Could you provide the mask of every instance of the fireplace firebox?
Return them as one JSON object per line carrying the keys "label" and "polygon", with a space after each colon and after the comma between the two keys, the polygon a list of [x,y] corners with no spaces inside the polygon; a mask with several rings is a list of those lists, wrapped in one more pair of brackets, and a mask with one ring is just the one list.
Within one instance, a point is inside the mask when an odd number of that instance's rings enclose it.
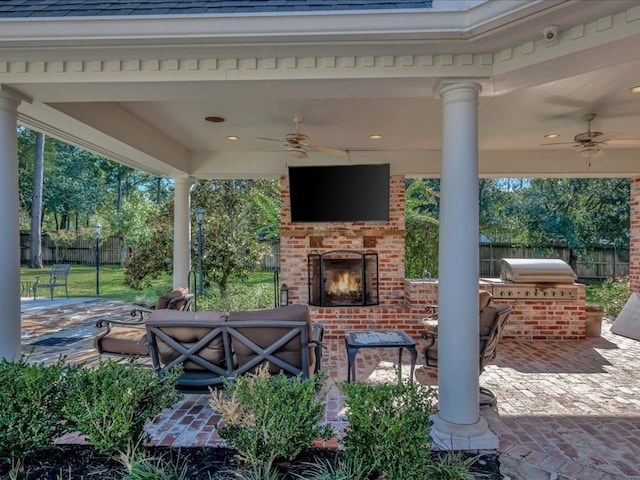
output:
{"label": "fireplace firebox", "polygon": [[316,306],[358,306],[379,305],[378,262],[378,254],[370,252],[363,253],[347,250],[334,250],[322,254],[315,252],[308,254],[308,272],[309,304]]}

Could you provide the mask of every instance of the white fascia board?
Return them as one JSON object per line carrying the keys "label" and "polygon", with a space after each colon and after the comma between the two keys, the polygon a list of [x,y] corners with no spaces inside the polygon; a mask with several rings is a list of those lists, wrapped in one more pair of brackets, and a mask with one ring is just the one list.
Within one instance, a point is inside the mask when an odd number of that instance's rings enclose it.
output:
{"label": "white fascia board", "polygon": [[562,3],[561,0],[511,0],[484,2],[467,11],[414,9],[400,10],[371,10],[344,12],[300,12],[182,16],[124,16],[0,19],[0,47],[17,46],[52,46],[68,44],[96,45],[189,43],[196,41],[200,43],[243,44],[254,42],[335,42],[380,39],[392,41],[429,40],[471,41],[476,36],[510,23],[519,18],[527,18],[549,10]]}

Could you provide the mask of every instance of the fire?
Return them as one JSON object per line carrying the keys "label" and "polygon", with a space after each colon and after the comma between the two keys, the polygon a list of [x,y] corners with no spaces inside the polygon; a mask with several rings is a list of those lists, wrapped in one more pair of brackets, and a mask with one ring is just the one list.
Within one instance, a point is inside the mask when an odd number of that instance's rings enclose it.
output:
{"label": "fire", "polygon": [[356,276],[352,275],[348,272],[339,272],[334,278],[331,282],[328,291],[337,294],[345,295],[354,292],[360,292],[359,280]]}

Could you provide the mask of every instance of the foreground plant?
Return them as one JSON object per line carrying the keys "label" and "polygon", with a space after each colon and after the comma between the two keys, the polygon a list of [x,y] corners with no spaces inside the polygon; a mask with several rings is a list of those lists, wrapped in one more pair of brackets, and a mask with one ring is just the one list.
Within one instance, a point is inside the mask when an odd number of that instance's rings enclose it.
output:
{"label": "foreground plant", "polygon": [[326,394],[321,394],[322,382],[322,375],[317,375],[310,379],[303,379],[299,377],[288,377],[283,374],[273,375],[268,374],[268,364],[258,368],[256,373],[237,377],[234,382],[225,381],[225,391],[218,390],[211,393],[210,404],[213,409],[222,414],[223,426],[218,429],[218,433],[228,446],[236,450],[252,476],[242,478],[276,478],[274,471],[274,463],[280,459],[293,460],[304,450],[311,447],[316,438],[328,439],[333,436],[332,426],[319,424],[324,416],[325,408],[324,401]]}
{"label": "foreground plant", "polygon": [[124,476],[122,480],[184,480],[188,479],[187,470],[186,464],[176,465],[172,462],[164,458],[147,458],[134,460],[127,469],[129,473]]}
{"label": "foreground plant", "polygon": [[606,315],[613,319],[617,317],[632,294],[628,277],[622,276],[607,278],[603,283],[600,289],[594,294],[594,298],[604,306]]}
{"label": "foreground plant", "polygon": [[28,363],[28,357],[24,356],[13,362],[5,359],[0,362],[0,434],[0,458],[9,461],[14,471],[20,470],[27,455],[41,449],[54,447],[54,440],[68,431],[62,412],[66,402],[67,382],[66,367],[62,358],[50,365]]}
{"label": "foreground plant", "polygon": [[138,366],[134,359],[124,363],[117,363],[112,360],[100,361],[96,368],[85,368],[75,372],[66,410],[66,417],[75,430],[80,433],[100,452],[120,460],[130,472],[138,457],[138,453],[151,436],[145,430],[146,424],[165,409],[171,407],[181,398],[181,394],[174,388],[180,371],[176,369],[160,377],[150,368]]}
{"label": "foreground plant", "polygon": [[447,452],[440,456],[429,466],[430,474],[430,478],[441,480],[472,480],[486,476],[486,475],[478,473],[473,473],[471,469],[473,465],[479,458],[479,456],[464,458],[460,453],[454,452]]}
{"label": "foreground plant", "polygon": [[296,478],[303,480],[361,480],[365,478],[369,469],[362,459],[348,458],[337,455],[334,461],[321,460],[316,463],[310,463],[306,471],[302,474],[295,474]]}
{"label": "foreground plant", "polygon": [[337,385],[345,396],[345,408],[349,425],[342,442],[346,459],[357,464],[367,465],[367,474],[382,476],[389,480],[405,480],[411,478],[435,478],[429,476],[431,459],[431,442],[430,431],[432,423],[429,417],[434,411],[435,390],[414,382],[389,384],[374,384],[359,382],[342,382]]}

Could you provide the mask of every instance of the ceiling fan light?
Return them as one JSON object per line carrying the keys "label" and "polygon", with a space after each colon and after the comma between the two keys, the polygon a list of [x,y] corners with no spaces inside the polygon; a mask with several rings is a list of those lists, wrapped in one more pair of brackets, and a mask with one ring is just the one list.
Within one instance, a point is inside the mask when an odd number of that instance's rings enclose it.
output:
{"label": "ceiling fan light", "polygon": [[288,153],[291,158],[300,159],[304,159],[308,157],[306,150],[302,148],[292,148],[288,150]]}

